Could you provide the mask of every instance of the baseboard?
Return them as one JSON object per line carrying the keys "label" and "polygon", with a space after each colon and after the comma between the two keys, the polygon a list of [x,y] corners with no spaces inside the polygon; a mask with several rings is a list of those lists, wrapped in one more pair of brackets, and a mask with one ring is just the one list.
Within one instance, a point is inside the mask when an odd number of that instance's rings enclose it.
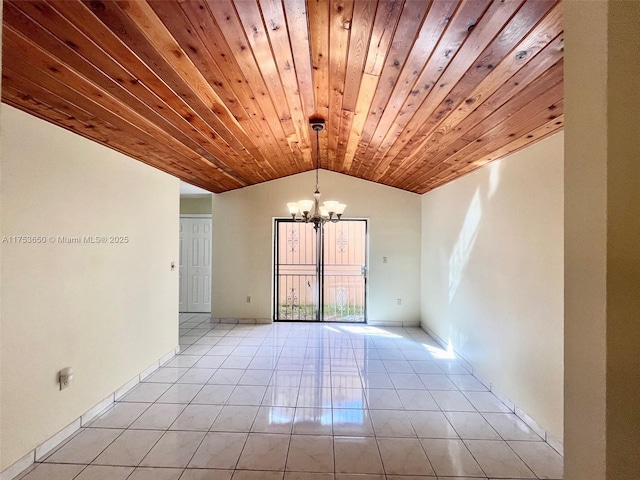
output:
{"label": "baseboard", "polygon": [[271,319],[267,318],[225,318],[211,317],[210,321],[211,323],[232,324],[270,324],[274,322]]}
{"label": "baseboard", "polygon": [[80,429],[96,418],[113,405],[118,400],[125,395],[147,377],[160,367],[172,359],[179,351],[179,347],[165,354],[144,370],[89,409],[58,432],[51,436],[10,466],[0,473],[0,480],[13,480],[24,473],[72,436]]}
{"label": "baseboard", "polygon": [[[470,371],[472,375],[486,387],[517,416],[537,434],[542,438],[555,450],[563,456],[563,444],[551,435],[531,417],[520,408],[509,398],[492,383],[481,377],[470,362],[457,352],[454,351],[457,360],[461,363]],[[442,347],[446,349],[450,346],[424,323],[419,326],[428,334]]]}

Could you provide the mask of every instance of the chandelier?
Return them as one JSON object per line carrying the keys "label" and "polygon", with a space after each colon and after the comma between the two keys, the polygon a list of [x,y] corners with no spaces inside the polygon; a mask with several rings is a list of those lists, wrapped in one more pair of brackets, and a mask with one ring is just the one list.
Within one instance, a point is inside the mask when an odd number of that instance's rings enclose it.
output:
{"label": "chandelier", "polygon": [[307,223],[312,222],[316,231],[327,222],[337,223],[340,219],[347,205],[336,201],[325,201],[320,205],[320,195],[318,184],[318,177],[320,165],[319,146],[319,132],[324,129],[324,120],[313,120],[309,123],[316,134],[316,180],[314,196],[314,200],[300,200],[297,202],[288,202],[287,206],[292,217],[297,222],[303,222]]}

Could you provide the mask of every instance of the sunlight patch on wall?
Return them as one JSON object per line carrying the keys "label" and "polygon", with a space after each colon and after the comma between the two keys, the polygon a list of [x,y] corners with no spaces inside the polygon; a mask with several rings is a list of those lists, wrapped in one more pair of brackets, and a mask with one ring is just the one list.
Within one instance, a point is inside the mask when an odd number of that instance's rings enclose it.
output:
{"label": "sunlight patch on wall", "polygon": [[488,166],[490,170],[489,177],[489,188],[488,197],[492,198],[495,193],[500,182],[501,172],[502,167],[503,163],[501,162],[495,162]]}
{"label": "sunlight patch on wall", "polygon": [[449,259],[449,302],[451,302],[459,286],[477,236],[477,232],[482,214],[482,210],[479,189],[477,188],[467,211],[463,225]]}

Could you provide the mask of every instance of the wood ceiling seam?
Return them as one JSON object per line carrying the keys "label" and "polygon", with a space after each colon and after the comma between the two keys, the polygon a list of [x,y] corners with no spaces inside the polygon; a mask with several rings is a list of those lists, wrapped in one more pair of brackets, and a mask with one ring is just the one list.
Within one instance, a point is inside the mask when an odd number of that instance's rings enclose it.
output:
{"label": "wood ceiling seam", "polygon": [[251,140],[242,127],[207,81],[185,53],[148,4],[144,1],[120,0],[115,6],[134,23],[164,60],[189,87],[192,91],[217,117],[218,128],[212,130],[222,137],[241,157],[247,154],[248,150],[246,145],[251,145]]}
{"label": "wood ceiling seam", "polygon": [[[201,1],[181,1],[179,5],[181,10],[196,30],[207,50],[242,104],[244,108],[248,109],[249,116],[261,124],[255,127],[261,131],[274,150],[273,157],[269,160],[278,177],[292,173],[285,166],[282,160],[287,154],[289,148],[284,139],[285,135],[280,122],[272,122],[267,120],[276,116],[275,111],[270,101],[266,103],[262,101],[262,96],[253,91],[243,70],[237,61],[231,47],[223,36],[207,4]],[[282,139],[284,146],[279,142],[278,138]]]}
{"label": "wood ceiling seam", "polygon": [[371,160],[366,155],[368,146],[378,125],[390,98],[389,91],[393,91],[398,81],[428,12],[432,2],[419,2],[407,1],[404,6],[388,53],[378,83],[378,87],[374,95],[356,151],[354,164],[355,168],[354,173],[358,176],[365,178],[366,168],[363,162]]}
{"label": "wood ceiling seam", "polygon": [[556,119],[533,130],[527,137],[533,137],[535,140],[520,138],[515,140],[504,147],[488,156],[475,161],[474,163],[462,169],[444,176],[426,190],[421,190],[415,193],[423,194],[428,192],[445,184],[454,179],[460,178],[491,162],[501,159],[550,136],[562,129],[562,126],[557,126],[559,118],[562,125],[563,115]]}
{"label": "wood ceiling seam", "polygon": [[301,97],[297,77],[297,72],[291,48],[291,43],[286,26],[286,18],[281,3],[273,0],[259,0],[258,17],[262,19],[278,76],[282,85],[285,98],[290,111],[290,115],[295,129],[295,135],[290,143],[292,147],[298,149],[304,161],[303,168],[309,169],[313,168],[308,118],[304,109],[304,103]]}
{"label": "wood ceiling seam", "polygon": [[[437,47],[443,37],[444,32],[450,23],[450,19],[456,10],[457,2],[438,1],[433,3],[425,19],[396,85],[368,146],[368,151],[364,156],[372,158],[364,175],[369,178],[376,173],[386,153],[400,136],[401,130],[397,127],[409,120],[414,112],[412,104],[419,105],[429,89],[425,88],[423,76],[438,51]],[[421,49],[416,48],[421,37],[425,37]],[[448,51],[453,51],[452,59],[456,50],[452,48]],[[428,59],[422,61],[423,56]],[[406,120],[400,120],[404,116]]]}
{"label": "wood ceiling seam", "polygon": [[[103,53],[105,58],[112,58],[89,39],[79,37],[82,33],[74,28],[71,24],[62,24],[67,20],[60,16],[51,18],[50,25],[63,27],[61,31],[68,33],[64,38],[54,37],[51,29],[47,30],[33,16],[34,10],[28,18],[29,13],[25,11],[18,11],[12,3],[6,2],[5,13],[11,22],[12,28],[20,28],[19,32],[26,38],[35,43],[44,51],[43,41],[47,35],[50,42],[59,43],[55,49],[57,61],[61,62],[89,81],[97,88],[104,90],[129,107],[138,114],[141,119],[148,120],[141,109],[157,121],[152,123],[168,133],[182,143],[195,151],[202,157],[211,163],[216,161],[211,154],[192,140],[187,134],[182,132],[164,117],[155,112],[152,107],[141,101],[139,97],[146,97],[145,92],[153,93],[139,82],[130,82],[129,88],[137,90],[139,95],[135,96],[112,77],[106,76],[104,63],[101,70],[96,68],[96,54]],[[121,68],[119,64],[112,62],[120,70],[115,77],[121,78],[123,84],[125,76],[133,79],[127,71]],[[87,50],[93,54],[94,64],[89,63],[83,50]],[[21,2],[19,7],[28,9],[30,4],[26,2]],[[25,15],[18,19],[17,15]],[[41,5],[39,11],[45,8]],[[74,37],[73,32],[78,32]],[[42,28],[36,28],[36,24]],[[19,21],[24,18],[24,22]]]}
{"label": "wood ceiling seam", "polygon": [[[49,6],[53,8],[85,36],[89,34],[88,28],[97,36],[102,38],[103,42],[113,39],[116,43],[111,42],[110,49],[105,49],[105,45],[100,45],[93,41],[111,60],[113,64],[124,70],[131,77],[130,88],[136,89],[139,85],[148,90],[160,100],[161,105],[157,106],[169,119],[173,114],[180,122],[174,124],[183,131],[185,127],[192,132],[197,132],[197,138],[202,139],[206,142],[202,147],[206,152],[213,148],[213,158],[206,157],[210,161],[217,162],[217,156],[223,156],[223,151],[218,149],[216,141],[206,135],[202,126],[198,127],[198,118],[191,118],[191,122],[186,117],[193,117],[193,112],[173,90],[156,76],[155,72],[150,69],[117,37],[104,25],[80,2],[64,1],[66,2],[51,2]],[[125,58],[138,63],[135,78],[125,66]],[[155,90],[148,89],[148,85],[155,85]],[[178,106],[170,101],[175,98],[178,102]],[[19,2],[19,5],[24,6],[27,2]],[[181,113],[175,108],[180,108],[183,106]],[[94,19],[89,22],[87,15]],[[122,52],[116,51],[121,46]],[[115,83],[126,83],[123,78],[121,82]],[[142,67],[141,71],[138,67]]]}
{"label": "wood ceiling seam", "polygon": [[[328,0],[309,0],[307,6],[309,29],[309,36],[311,49],[312,75],[315,91],[316,105],[315,116],[326,120],[329,119],[329,88],[330,84],[329,77],[329,48],[330,44],[329,34],[330,4]],[[315,158],[315,164],[328,157],[328,144],[326,130],[319,138],[319,152],[320,158]]]}
{"label": "wood ceiling seam", "polygon": [[[99,112],[101,118],[112,118],[110,123],[117,125],[123,123],[129,126],[133,131],[137,131],[151,143],[159,139],[164,139],[178,158],[183,156],[189,159],[189,155],[179,151],[186,148],[149,121],[138,115],[116,99],[66,66],[60,63],[12,28],[8,26],[3,33],[3,43],[10,47],[6,54],[13,66],[20,66],[23,72],[33,72],[32,75],[23,75],[27,78],[38,77],[40,83],[48,82],[55,89],[50,92],[57,94],[65,91],[70,93],[61,97],[68,100],[73,97],[76,102],[84,103],[90,108],[84,110],[94,115]],[[196,156],[195,162],[205,162],[210,168],[222,170],[217,166],[210,163],[200,156]],[[27,60],[14,54],[15,50],[20,50],[27,54]],[[131,115],[135,116],[135,121],[127,120],[126,115]],[[104,101],[111,105],[110,109],[103,105]]]}
{"label": "wood ceiling seam", "polygon": [[[541,93],[558,84],[562,84],[562,58],[557,63],[552,65],[547,71],[549,75],[537,77],[531,84],[523,84],[521,89],[507,91],[499,90],[482,105],[465,117],[459,125],[438,137],[433,138],[422,154],[427,159],[420,164],[414,157],[414,165],[407,169],[407,173],[401,177],[397,177],[392,181],[403,181],[416,175],[418,171],[436,164],[449,154],[444,153],[447,149],[452,148],[459,139],[468,131],[483,123],[491,122],[493,118],[501,118],[503,114],[503,109],[511,109],[513,102],[518,102],[532,95],[538,96],[538,85],[541,85]],[[483,108],[494,97],[500,98],[500,106],[496,108]]]}
{"label": "wood ceiling seam", "polygon": [[[171,174],[201,182],[198,178],[191,173],[185,166],[174,162],[166,163],[166,155],[160,155],[152,144],[141,142],[139,138],[132,137],[128,148],[119,145],[113,141],[114,135],[109,135],[104,138],[99,136],[104,129],[118,133],[117,139],[128,138],[128,134],[92,113],[70,104],[66,98],[60,97],[52,92],[45,92],[43,87],[32,82],[18,73],[3,68],[3,76],[8,86],[3,86],[3,101],[4,101],[30,113],[34,112],[37,116],[84,137],[102,144],[128,156]],[[21,99],[28,97],[32,103],[41,103],[41,98],[58,99],[58,103],[69,111],[65,112],[54,107],[52,101],[48,108],[47,113],[40,113],[32,108],[25,108],[25,101],[12,101],[8,94],[16,82],[19,86]],[[24,94],[25,89],[30,86],[34,89],[35,96]],[[144,148],[144,155],[136,150],[140,147]],[[76,127],[77,122],[84,126],[81,130]],[[148,160],[152,157],[157,158],[161,159],[156,161]],[[223,190],[232,186],[223,184]],[[98,129],[95,124],[102,125],[102,129]],[[239,184],[234,183],[232,187],[237,188]],[[211,191],[212,185],[208,184],[207,188]],[[55,112],[62,112],[56,117]],[[17,92],[17,87],[12,89]],[[14,79],[20,78],[19,82]],[[81,119],[86,116],[86,120]]]}
{"label": "wood ceiling seam", "polygon": [[[240,158],[248,155],[246,148],[240,145],[236,150],[220,135],[216,129],[225,128],[215,114],[185,82],[180,76],[148,40],[146,36],[137,29],[137,25],[121,10],[113,2],[94,2],[83,0],[82,3],[104,24],[123,42],[131,49],[135,46],[136,56],[141,60],[162,79],[161,83],[166,85],[187,104],[190,109],[184,116],[187,121],[218,145],[220,149],[227,153],[218,160],[222,166],[232,172],[234,168],[223,161],[229,156]],[[234,137],[230,140],[237,142]]]}
{"label": "wood ceiling seam", "polygon": [[[253,110],[251,102],[243,103],[233,89],[231,84],[213,58],[203,41],[198,29],[187,16],[177,3],[170,2],[151,2],[150,5],[156,14],[172,33],[174,38],[202,74],[212,88],[228,106],[230,111],[238,121],[246,133],[251,136],[254,142],[246,147],[255,161],[255,168],[262,172],[262,180],[273,178],[278,173],[269,159],[277,157],[281,154],[279,147],[270,135],[264,135],[254,121],[255,116],[262,118],[262,112]],[[257,147],[257,143],[264,145],[261,149]]]}
{"label": "wood ceiling seam", "polygon": [[420,110],[409,121],[404,130],[411,130],[411,135],[404,143],[401,150],[396,154],[403,158],[407,156],[406,151],[418,143],[423,125],[429,120],[440,105],[445,102],[450,93],[462,79],[470,75],[471,67],[492,43],[500,33],[502,29],[513,17],[525,0],[517,0],[510,2],[494,2],[489,4],[473,26],[468,28],[469,33],[465,38],[450,62],[446,66],[442,74],[437,80],[437,88],[431,88],[422,102]]}
{"label": "wood ceiling seam", "polygon": [[343,116],[343,102],[347,69],[349,49],[351,38],[351,25],[353,17],[354,0],[332,0],[331,4],[329,22],[329,77],[330,81],[329,90],[329,117],[326,124],[328,141],[327,168],[336,171],[338,163],[339,143]]}
{"label": "wood ceiling seam", "polygon": [[335,171],[344,172],[345,157],[354,118],[356,105],[363,76],[368,47],[371,43],[371,37],[378,4],[377,2],[363,1],[356,1],[353,8],[352,17],[349,23],[349,43],[345,73],[345,77],[339,129],[339,136],[337,142]]}
{"label": "wood ceiling seam", "polygon": [[[543,32],[536,31],[540,23],[550,18],[550,14],[557,14],[560,10],[556,5],[540,21],[536,27],[519,43],[513,47],[510,51],[486,77],[470,92],[459,96],[460,100],[457,105],[451,107],[450,114],[443,118],[439,122],[432,125],[428,133],[417,133],[417,135],[424,135],[424,140],[409,154],[402,158],[404,169],[409,170],[407,176],[411,175],[411,169],[420,163],[420,157],[426,156],[429,152],[427,147],[432,140],[434,133],[443,126],[450,129],[454,128],[482,106],[495,93],[506,85],[517,73],[523,69],[540,54],[562,37],[562,27],[557,18],[551,20],[555,28],[549,31],[546,25]],[[545,36],[545,31],[557,36],[539,48],[535,48],[531,45],[538,36]],[[526,47],[530,53],[523,58],[507,65],[508,61],[514,52],[521,51]],[[421,130],[425,130],[429,123],[424,123]],[[494,83],[494,87],[486,88],[489,83]],[[442,103],[439,108],[445,108]],[[376,178],[382,178],[383,174]],[[463,103],[462,98],[466,98]],[[537,74],[536,78],[541,75]]]}
{"label": "wood ceiling seam", "polygon": [[469,33],[469,29],[472,25],[476,25],[488,7],[488,3],[484,1],[469,2],[458,2],[455,10],[451,15],[442,36],[416,82],[420,87],[412,91],[412,97],[407,99],[401,109],[402,115],[397,116],[388,133],[383,143],[384,158],[402,163],[405,157],[398,155],[400,151],[414,133],[426,119],[418,115],[421,106],[425,104],[430,93],[435,88],[450,62],[454,59]]}
{"label": "wood ceiling seam", "polygon": [[290,142],[290,135],[296,132],[291,123],[283,122],[271,95],[270,90],[260,72],[256,58],[234,6],[230,0],[222,2],[216,1],[215,6],[211,5],[211,0],[207,0],[206,4],[213,17],[224,36],[229,47],[232,51],[245,78],[256,86],[259,91],[253,93],[267,116],[270,112],[273,116],[267,117],[267,121],[273,124],[277,123],[282,130],[282,135],[278,140],[286,147],[288,163],[287,174],[291,174],[302,169],[304,161],[299,152]]}
{"label": "wood ceiling seam", "polygon": [[351,170],[366,121],[368,117],[372,101],[379,82],[380,75],[397,27],[403,7],[403,2],[391,0],[383,0],[378,3],[371,31],[370,41],[367,50],[364,68],[360,83],[353,117],[343,159],[342,172],[352,174]]}
{"label": "wood ceiling seam", "polygon": [[[528,124],[537,122],[538,117],[548,115],[549,109],[557,110],[556,116],[562,113],[562,85],[553,87],[538,99],[534,99],[530,104],[545,105],[538,109],[536,114],[532,115],[530,109],[526,105],[507,117],[503,121],[481,134],[473,135],[473,139],[460,139],[467,143],[445,160],[430,170],[415,178],[407,184],[407,188],[414,188],[418,185],[425,182],[431,177],[438,174],[447,169],[453,164],[460,164],[463,157],[468,161],[497,139],[505,144],[509,141],[499,134],[501,129],[512,130],[511,126],[516,125],[518,129],[528,131],[536,127],[529,128]],[[481,148],[477,147],[476,143],[482,143]]]}

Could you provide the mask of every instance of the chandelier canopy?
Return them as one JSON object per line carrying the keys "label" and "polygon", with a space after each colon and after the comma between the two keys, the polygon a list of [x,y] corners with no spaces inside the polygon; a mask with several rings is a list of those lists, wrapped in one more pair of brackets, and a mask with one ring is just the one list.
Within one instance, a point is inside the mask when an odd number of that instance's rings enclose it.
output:
{"label": "chandelier canopy", "polygon": [[320,165],[319,144],[319,132],[323,130],[325,124],[324,120],[313,120],[309,123],[316,134],[316,180],[315,191],[313,195],[314,200],[300,200],[297,202],[288,202],[287,206],[292,217],[297,222],[303,222],[307,223],[312,222],[316,231],[328,221],[335,223],[339,221],[347,205],[336,201],[325,201],[320,206],[320,193],[318,185],[318,178]]}

